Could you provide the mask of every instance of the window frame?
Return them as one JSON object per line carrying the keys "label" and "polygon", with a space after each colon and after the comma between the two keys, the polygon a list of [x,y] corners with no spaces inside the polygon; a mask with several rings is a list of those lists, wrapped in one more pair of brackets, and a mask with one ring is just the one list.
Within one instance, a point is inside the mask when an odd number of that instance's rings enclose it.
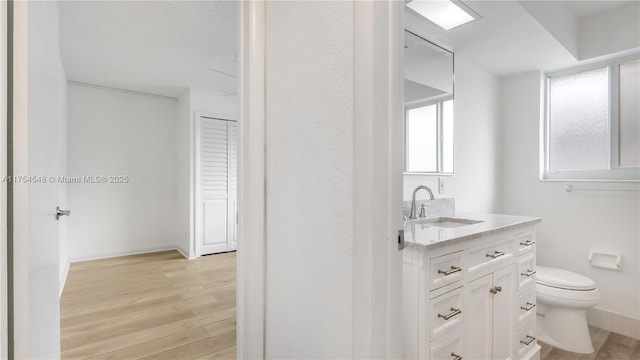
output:
{"label": "window frame", "polygon": [[[454,101],[454,95],[450,94],[445,94],[443,95],[433,97],[426,100],[419,100],[405,104],[404,109],[404,174],[438,175],[454,175],[455,171],[455,158],[452,152],[452,172],[443,172],[444,165],[443,162],[443,146],[444,142],[443,133],[443,103],[450,100]],[[409,171],[407,168],[407,162],[409,149],[407,135],[408,125],[407,127],[408,112],[411,110],[423,107],[429,106],[432,105],[436,105],[436,127],[437,131],[436,160],[436,171]],[[454,132],[455,130],[455,115],[454,117]],[[451,151],[455,152],[455,147]]]}
{"label": "window frame", "polygon": [[[626,56],[604,61],[597,62],[586,66],[576,67],[559,71],[545,73],[543,78],[544,98],[542,124],[540,181],[601,181],[640,182],[640,167],[620,167],[619,162],[620,149],[619,144],[619,66],[623,64],[640,60],[640,55],[636,54],[631,56]],[[608,69],[608,125],[609,135],[608,139],[609,155],[608,168],[600,169],[568,170],[549,170],[550,156],[550,78],[566,76],[605,67]]]}

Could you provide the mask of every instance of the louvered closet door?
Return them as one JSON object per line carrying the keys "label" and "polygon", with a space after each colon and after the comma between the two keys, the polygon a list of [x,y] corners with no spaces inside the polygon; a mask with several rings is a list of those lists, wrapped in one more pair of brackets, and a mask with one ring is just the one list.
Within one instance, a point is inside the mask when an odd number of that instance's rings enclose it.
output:
{"label": "louvered closet door", "polygon": [[204,117],[200,117],[199,161],[200,193],[200,223],[200,255],[236,250],[237,156],[237,122]]}

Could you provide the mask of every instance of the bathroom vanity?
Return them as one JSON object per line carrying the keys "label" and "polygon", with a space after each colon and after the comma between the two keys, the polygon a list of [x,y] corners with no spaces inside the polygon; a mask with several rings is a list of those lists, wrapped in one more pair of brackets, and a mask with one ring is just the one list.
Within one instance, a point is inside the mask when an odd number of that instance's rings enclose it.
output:
{"label": "bathroom vanity", "polygon": [[443,216],[406,221],[404,230],[405,248],[403,255],[403,285],[405,341],[404,345],[405,359],[538,359],[540,347],[536,342],[535,246],[535,228],[541,220],[537,218],[488,214],[471,214],[454,212]]}

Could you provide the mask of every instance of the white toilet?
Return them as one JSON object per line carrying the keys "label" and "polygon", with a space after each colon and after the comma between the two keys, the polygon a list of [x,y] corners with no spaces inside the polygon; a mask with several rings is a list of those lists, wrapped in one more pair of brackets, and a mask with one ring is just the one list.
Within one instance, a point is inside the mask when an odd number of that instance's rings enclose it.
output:
{"label": "white toilet", "polygon": [[537,266],[536,271],[537,324],[538,340],[558,348],[577,353],[592,353],[594,349],[591,340],[586,319],[586,311],[596,305],[600,298],[600,293],[594,281],[584,276],[565,270],[541,266]]}

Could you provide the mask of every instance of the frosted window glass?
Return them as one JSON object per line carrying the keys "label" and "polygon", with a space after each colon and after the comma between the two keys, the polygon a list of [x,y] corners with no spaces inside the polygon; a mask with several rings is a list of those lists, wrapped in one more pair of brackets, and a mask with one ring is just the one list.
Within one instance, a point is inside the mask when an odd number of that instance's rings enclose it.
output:
{"label": "frosted window glass", "polygon": [[549,96],[549,170],[605,169],[609,167],[609,157],[608,82],[608,67],[595,69],[566,76],[550,78]]}
{"label": "frosted window glass", "polygon": [[437,171],[437,116],[436,105],[422,107],[413,109],[407,111],[406,130],[407,152],[407,171],[412,172],[433,172]]}
{"label": "frosted window glass", "polygon": [[619,68],[620,77],[619,82],[619,116],[620,120],[619,129],[620,167],[636,166],[640,166],[640,61],[635,61],[625,64],[621,64]]}
{"label": "frosted window glass", "polygon": [[453,173],[453,134],[454,130],[453,121],[453,100],[447,100],[442,103],[443,112],[442,119],[442,137],[443,135],[442,144],[442,167],[442,172],[449,173]]}

